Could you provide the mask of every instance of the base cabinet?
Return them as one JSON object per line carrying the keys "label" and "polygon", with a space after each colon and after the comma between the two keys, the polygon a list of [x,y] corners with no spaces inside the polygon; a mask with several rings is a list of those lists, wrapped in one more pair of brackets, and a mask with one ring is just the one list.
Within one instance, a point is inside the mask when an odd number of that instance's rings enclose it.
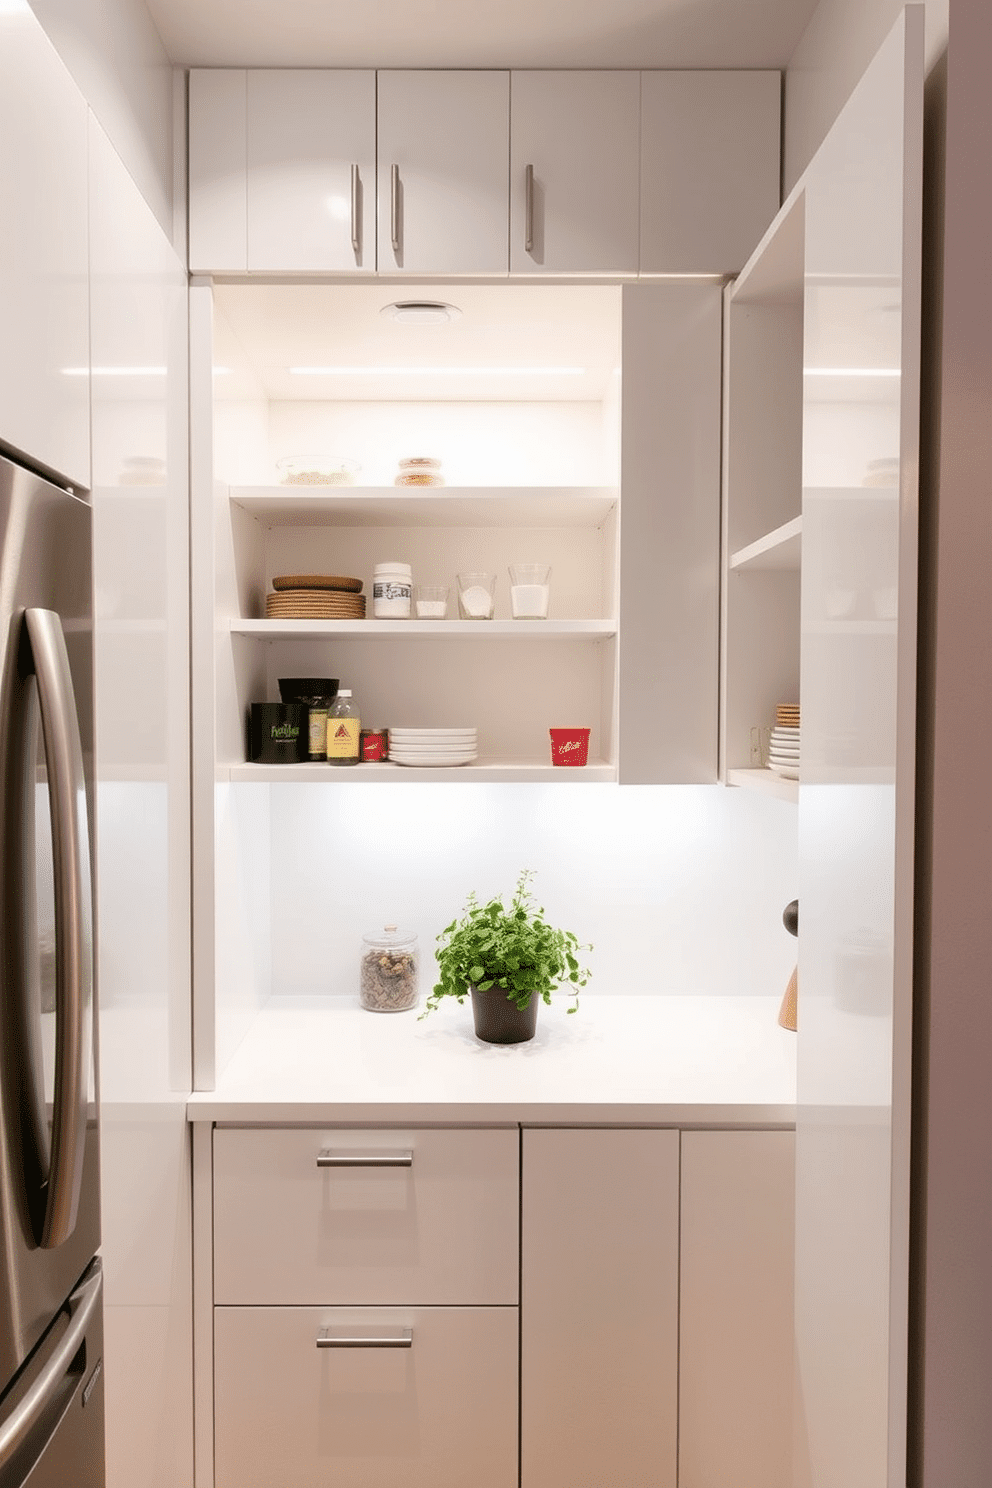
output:
{"label": "base cabinet", "polygon": [[523,1135],[521,1318],[521,1488],[597,1488],[613,1482],[628,1488],[675,1488],[677,1449],[679,1214],[679,1132],[674,1130],[548,1130],[526,1130]]}
{"label": "base cabinet", "polygon": [[681,1136],[680,1335],[679,1382],[679,1488],[728,1488],[734,1484],[760,1484],[762,1488],[792,1488],[793,1290],[795,1133],[788,1131],[689,1131]]}
{"label": "base cabinet", "polygon": [[[199,1231],[197,1268],[207,1285],[198,1364],[214,1387],[200,1394],[200,1440],[213,1439],[212,1463],[204,1452],[195,1488],[527,1488],[738,1488],[791,1488],[794,1133],[638,1128],[369,1129],[218,1128],[212,1136],[212,1237]],[[349,1248],[356,1255],[352,1276],[339,1263]],[[445,1254],[455,1264],[439,1281],[437,1263]]]}
{"label": "base cabinet", "polygon": [[215,1309],[216,1488],[383,1488],[515,1488],[517,1481],[517,1308],[319,1308],[223,1307]]}

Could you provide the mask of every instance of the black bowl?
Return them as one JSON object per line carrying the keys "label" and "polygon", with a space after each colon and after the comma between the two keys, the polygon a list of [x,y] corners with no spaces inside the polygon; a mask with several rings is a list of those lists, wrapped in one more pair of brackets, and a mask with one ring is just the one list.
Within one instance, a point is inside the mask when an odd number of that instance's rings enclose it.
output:
{"label": "black bowl", "polygon": [[311,677],[277,679],[282,703],[306,702],[311,699],[320,698],[335,699],[338,689],[338,679]]}

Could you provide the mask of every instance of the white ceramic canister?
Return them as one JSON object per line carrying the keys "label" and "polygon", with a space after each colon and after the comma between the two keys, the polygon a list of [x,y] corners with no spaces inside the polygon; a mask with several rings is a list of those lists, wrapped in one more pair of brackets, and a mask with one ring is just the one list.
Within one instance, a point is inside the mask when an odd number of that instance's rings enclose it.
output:
{"label": "white ceramic canister", "polygon": [[373,617],[378,618],[405,619],[411,616],[412,582],[412,565],[391,561],[375,564],[373,574]]}

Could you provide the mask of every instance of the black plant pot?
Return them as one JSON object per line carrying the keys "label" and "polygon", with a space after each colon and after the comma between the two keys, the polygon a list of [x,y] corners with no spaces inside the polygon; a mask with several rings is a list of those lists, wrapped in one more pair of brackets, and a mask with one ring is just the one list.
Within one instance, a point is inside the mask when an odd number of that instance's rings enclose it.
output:
{"label": "black plant pot", "polygon": [[521,1010],[506,994],[505,989],[495,986],[483,992],[475,986],[470,986],[476,1037],[483,1041],[496,1044],[513,1044],[527,1041],[535,1037],[537,1010],[540,999],[538,994],[533,994],[527,1007]]}

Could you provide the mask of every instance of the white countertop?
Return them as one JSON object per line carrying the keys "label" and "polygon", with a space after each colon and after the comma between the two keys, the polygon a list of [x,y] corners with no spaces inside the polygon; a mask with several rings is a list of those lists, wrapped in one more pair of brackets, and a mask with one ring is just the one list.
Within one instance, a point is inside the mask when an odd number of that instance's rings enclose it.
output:
{"label": "white countertop", "polygon": [[450,1001],[421,1022],[418,1011],[380,1015],[363,1011],[352,999],[273,998],[261,1011],[212,1092],[194,1092],[188,1104],[189,1120],[238,1123],[311,1123],[632,1124],[747,1126],[792,1125],[796,1117],[795,1035],[778,1027],[779,997],[628,996],[586,995],[577,1014],[568,1015],[564,998],[540,1007],[535,1039],[516,1046],[485,1045],[474,1037],[470,1004]]}

